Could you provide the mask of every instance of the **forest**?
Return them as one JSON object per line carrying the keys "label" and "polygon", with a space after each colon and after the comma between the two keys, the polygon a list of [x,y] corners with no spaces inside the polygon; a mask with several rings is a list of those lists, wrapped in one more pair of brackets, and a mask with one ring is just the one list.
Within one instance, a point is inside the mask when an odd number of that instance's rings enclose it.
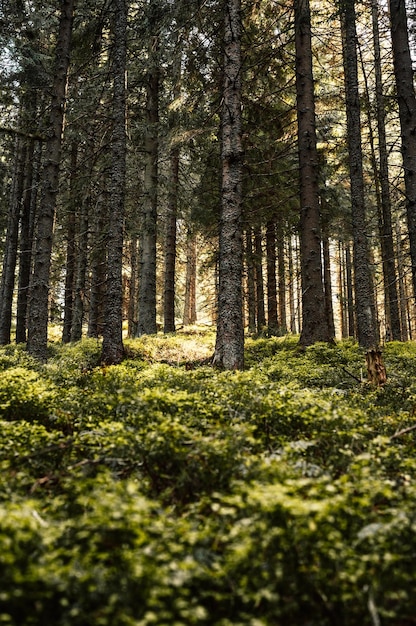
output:
{"label": "forest", "polygon": [[416,6],[412,0],[137,0],[0,0],[0,426],[0,624],[68,626],[162,626],[200,624],[210,626],[409,626],[416,623],[413,564],[415,556],[416,310],[416,100],[414,77]]}

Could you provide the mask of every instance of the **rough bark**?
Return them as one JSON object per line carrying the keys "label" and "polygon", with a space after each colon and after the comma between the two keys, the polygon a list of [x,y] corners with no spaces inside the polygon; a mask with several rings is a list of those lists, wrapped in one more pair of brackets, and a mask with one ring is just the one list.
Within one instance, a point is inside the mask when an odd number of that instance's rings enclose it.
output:
{"label": "rough bark", "polygon": [[319,341],[332,341],[326,314],[321,253],[321,234],[318,178],[319,172],[315,119],[315,101],[312,63],[311,26],[309,0],[295,0],[296,84],[298,132],[299,175],[300,179],[300,239],[302,286],[302,328],[300,342],[301,346],[307,346]]}
{"label": "rough bark", "polygon": [[91,241],[90,248],[90,300],[87,335],[96,338],[104,334],[104,316],[106,281],[106,268],[107,264],[106,243],[110,197],[105,188],[101,193],[94,209],[90,237]]}
{"label": "rough bark", "polygon": [[164,333],[175,332],[175,286],[176,264],[177,217],[177,210],[179,179],[179,148],[173,148],[170,157],[171,176],[168,203],[168,211],[166,224],[165,247],[165,270],[164,293]]}
{"label": "rough bark", "polygon": [[219,276],[217,332],[213,364],[218,367],[231,370],[242,369],[244,365],[244,330],[242,304],[242,275],[243,257],[242,234],[242,156],[241,73],[242,67],[241,44],[241,0],[224,0],[224,77],[222,119],[222,151],[221,155],[222,171],[221,213],[219,239]]}
{"label": "rough bark", "polygon": [[8,215],[6,240],[1,281],[0,316],[0,345],[10,344],[11,338],[12,311],[15,282],[15,276],[18,253],[19,225],[22,207],[22,201],[25,173],[26,151],[26,144],[25,140],[21,138],[16,138],[16,153],[15,166]]}
{"label": "rough bark", "polygon": [[124,355],[122,332],[122,274],[125,198],[126,162],[126,89],[125,82],[126,60],[127,7],[126,0],[114,0],[113,4],[114,14],[112,62],[113,82],[113,101],[112,105],[113,127],[111,146],[112,155],[110,189],[110,202],[111,208],[109,217],[108,240],[105,316],[101,361],[105,364],[115,364],[120,363]]}
{"label": "rough bark", "polygon": [[401,131],[401,144],[404,173],[406,200],[407,224],[409,237],[412,272],[413,296],[416,297],[416,131],[416,97],[414,87],[412,61],[409,44],[409,40],[405,0],[389,0],[394,67]]}
{"label": "rough bark", "polygon": [[341,0],[341,20],[343,44],[344,74],[347,123],[347,135],[352,211],[353,254],[354,272],[355,303],[358,341],[363,348],[372,349],[377,347],[379,340],[376,320],[374,294],[372,281],[365,209],[362,152],[358,70],[356,22],[354,0]]}
{"label": "rough bark", "polygon": [[72,28],[75,0],[63,0],[61,4],[61,12],[55,54],[54,76],[49,121],[49,136],[46,142],[45,161],[42,177],[42,185],[41,204],[38,212],[36,242],[34,257],[34,265],[29,306],[28,337],[27,345],[29,353],[40,360],[47,360],[49,282],[56,200],[58,191],[63,127],[65,110],[66,94],[70,54]]}
{"label": "rough bark", "polygon": [[395,257],[394,249],[391,210],[391,202],[389,180],[388,153],[386,134],[386,100],[383,89],[379,26],[379,13],[378,0],[372,0],[372,18],[374,49],[374,61],[376,84],[376,99],[379,157],[380,201],[381,212],[379,220],[386,307],[386,314],[392,340],[401,340],[401,333]]}
{"label": "rough bark", "polygon": [[252,231],[249,227],[246,232],[246,254],[247,276],[247,297],[248,319],[248,331],[254,333],[256,330],[256,294],[255,281],[254,260],[252,236]]}
{"label": "rough bark", "polygon": [[74,141],[71,148],[71,156],[70,179],[69,187],[70,197],[67,219],[66,252],[65,280],[64,297],[64,317],[62,339],[63,343],[69,343],[71,339],[71,335],[73,315],[74,294],[75,284],[76,249],[75,245],[76,227],[75,195],[74,183],[77,167],[78,147],[78,143]]}
{"label": "rough bark", "polygon": [[286,310],[286,278],[285,255],[285,240],[283,226],[283,220],[279,217],[277,224],[277,253],[278,275],[278,291],[279,295],[278,302],[278,317],[280,325],[279,330],[280,334],[284,335],[287,331]]}
{"label": "rough bark", "polygon": [[84,315],[84,310],[86,283],[86,276],[88,260],[88,208],[89,200],[88,198],[83,201],[81,208],[81,213],[79,221],[79,230],[76,243],[76,261],[73,304],[73,310],[70,341],[72,342],[79,341],[82,337],[82,330]]}
{"label": "rough bark", "polygon": [[138,313],[138,336],[145,334],[153,334],[157,333],[156,314],[156,253],[157,231],[158,179],[158,169],[159,97],[160,70],[159,65],[159,36],[153,36],[150,41],[149,54],[149,68],[147,84],[147,93],[146,112],[147,122],[145,136],[145,156],[144,193],[142,214],[140,256],[139,304]]}

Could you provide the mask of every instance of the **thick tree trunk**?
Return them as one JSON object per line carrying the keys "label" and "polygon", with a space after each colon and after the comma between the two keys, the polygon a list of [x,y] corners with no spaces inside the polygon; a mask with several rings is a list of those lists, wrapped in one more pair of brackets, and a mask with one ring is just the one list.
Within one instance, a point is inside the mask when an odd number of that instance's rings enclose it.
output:
{"label": "thick tree trunk", "polygon": [[272,335],[277,335],[279,329],[277,307],[277,291],[276,268],[276,226],[274,220],[269,220],[266,227],[266,248],[267,270],[267,302],[268,316],[267,320],[268,332]]}
{"label": "thick tree trunk", "polygon": [[244,365],[244,330],[242,304],[242,277],[243,257],[242,234],[242,167],[243,161],[241,99],[241,73],[242,67],[241,44],[241,0],[225,0],[224,9],[224,80],[222,118],[222,178],[221,211],[219,241],[219,270],[218,315],[216,341],[213,364],[218,367],[231,370],[242,369]]}
{"label": "thick tree trunk", "polygon": [[321,249],[321,226],[318,178],[319,170],[316,140],[314,83],[313,79],[310,12],[309,0],[295,0],[295,7],[296,81],[300,186],[300,239],[302,278],[302,329],[300,341],[301,346],[307,346],[319,341],[333,341],[326,316]]}
{"label": "thick tree trunk", "polygon": [[388,322],[392,340],[401,340],[401,332],[396,269],[391,212],[391,202],[389,180],[388,155],[386,133],[386,100],[383,90],[379,26],[379,11],[378,0],[372,0],[372,17],[374,48],[374,60],[376,83],[376,95],[379,159],[379,172],[381,196],[381,203],[380,228],[384,283],[386,297]]}
{"label": "thick tree trunk", "polygon": [[410,50],[405,0],[389,0],[394,67],[401,129],[402,152],[406,198],[407,222],[410,246],[410,252],[412,271],[413,294],[416,298],[416,131],[416,97],[414,87],[414,75]]}
{"label": "thick tree trunk", "polygon": [[140,263],[139,298],[138,323],[138,336],[145,334],[153,334],[157,333],[156,314],[156,258],[157,224],[158,184],[158,163],[159,85],[160,79],[159,56],[159,36],[153,36],[149,48],[149,61],[150,65],[147,86],[147,100],[146,107],[147,123],[145,137],[145,155],[144,192],[141,230]]}
{"label": "thick tree trunk", "polygon": [[114,0],[113,4],[114,14],[114,21],[112,66],[113,80],[113,129],[111,146],[112,154],[110,190],[110,198],[111,208],[109,218],[105,315],[101,361],[105,364],[115,364],[120,363],[124,355],[124,350],[122,334],[122,277],[125,197],[126,163],[126,88],[125,81],[126,61],[127,9],[126,0]]}
{"label": "thick tree trunk", "polygon": [[71,40],[74,8],[75,0],[63,0],[61,4],[61,13],[55,55],[54,80],[52,88],[52,97],[49,121],[50,134],[46,143],[45,162],[43,173],[41,205],[38,213],[36,241],[32,282],[29,306],[28,341],[27,347],[30,354],[41,360],[47,359],[49,283],[56,201],[58,190],[62,140]]}
{"label": "thick tree trunk", "polygon": [[352,211],[352,229],[354,245],[354,272],[355,302],[358,340],[361,346],[368,349],[375,349],[379,342],[375,311],[375,305],[372,281],[365,211],[361,132],[358,68],[356,41],[357,41],[354,0],[342,0],[341,5],[341,20],[343,40],[343,49],[348,145]]}

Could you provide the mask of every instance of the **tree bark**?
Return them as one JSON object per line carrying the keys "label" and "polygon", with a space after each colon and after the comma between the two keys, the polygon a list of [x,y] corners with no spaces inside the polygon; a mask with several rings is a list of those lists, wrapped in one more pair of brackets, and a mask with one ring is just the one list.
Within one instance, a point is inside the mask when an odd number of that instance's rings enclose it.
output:
{"label": "tree bark", "polygon": [[78,146],[78,142],[74,141],[71,148],[71,155],[70,176],[69,189],[70,197],[68,211],[67,221],[66,240],[67,244],[66,251],[66,266],[64,296],[64,317],[62,339],[63,343],[69,343],[71,339],[74,300],[75,278],[76,254],[75,240],[76,234],[76,226],[75,193],[74,182],[77,168]]}
{"label": "tree bark", "polygon": [[222,152],[221,156],[222,170],[221,210],[219,240],[219,269],[218,314],[216,342],[213,363],[216,367],[232,370],[244,368],[244,330],[242,304],[242,275],[243,257],[242,234],[242,176],[243,154],[242,146],[241,79],[242,64],[241,45],[241,0],[224,0],[224,79],[222,117]]}
{"label": "tree bark", "polygon": [[125,199],[126,165],[126,87],[125,82],[127,42],[127,5],[126,0],[113,0],[114,18],[113,44],[112,57],[113,89],[113,128],[111,145],[112,155],[110,189],[110,200],[111,208],[109,217],[106,292],[105,317],[101,362],[108,365],[117,364],[121,362],[124,356],[124,350],[122,334],[122,275]]}
{"label": "tree bark", "polygon": [[416,297],[416,131],[416,99],[411,55],[410,50],[405,0],[389,0],[394,67],[401,131],[401,143],[406,199],[407,222],[410,246],[410,252],[412,271],[413,297]]}
{"label": "tree bark", "polygon": [[260,335],[263,332],[266,325],[265,305],[264,298],[265,297],[264,290],[263,267],[263,257],[262,234],[261,226],[256,226],[254,230],[254,243],[255,251],[254,255],[255,265],[256,302],[256,309],[257,331]]}
{"label": "tree bark", "polygon": [[358,70],[356,21],[354,0],[341,0],[341,21],[343,45],[344,72],[347,124],[347,137],[349,161],[352,213],[352,228],[354,247],[353,251],[354,273],[355,301],[358,340],[361,346],[368,349],[375,349],[379,342],[375,311],[375,305],[371,271],[365,209],[360,110]]}
{"label": "tree bark", "polygon": [[28,341],[27,346],[30,354],[40,360],[46,360],[47,356],[49,284],[56,201],[58,192],[61,157],[62,137],[64,121],[68,72],[69,67],[73,17],[75,0],[63,0],[60,18],[55,54],[54,77],[49,122],[50,133],[46,143],[46,153],[43,174],[41,204],[38,215],[34,265],[29,306]]}
{"label": "tree bark", "polygon": [[252,229],[248,228],[246,232],[246,254],[247,276],[247,297],[248,319],[248,331],[254,333],[256,330],[256,294],[255,279],[254,260],[252,236]]}
{"label": "tree bark", "polygon": [[159,99],[160,70],[159,65],[159,37],[156,35],[151,37],[149,48],[149,68],[147,86],[147,98],[146,109],[147,123],[145,137],[145,158],[144,191],[140,255],[139,305],[138,314],[138,336],[145,334],[153,334],[157,333],[156,314],[156,258],[157,224],[158,184],[158,169]]}
{"label": "tree bark", "polygon": [[318,179],[319,173],[315,120],[315,107],[314,84],[312,66],[311,24],[309,0],[295,0],[295,7],[296,81],[300,191],[300,240],[302,283],[302,327],[300,343],[304,347],[319,341],[329,342],[334,339],[331,335],[325,310],[325,300],[321,248],[321,224]]}
{"label": "tree bark", "polygon": [[271,335],[277,335],[279,328],[277,306],[277,291],[276,268],[276,226],[275,221],[272,219],[267,222],[266,231],[267,286],[267,303],[268,315],[267,319],[268,333]]}
{"label": "tree bark", "polygon": [[193,324],[197,321],[196,302],[196,282],[197,260],[197,244],[195,234],[188,230],[187,236],[186,255],[186,267],[185,290],[185,296],[183,322],[184,325],[189,325]]}
{"label": "tree bark", "polygon": [[286,308],[286,279],[285,256],[285,239],[283,227],[283,220],[279,216],[277,224],[277,253],[278,275],[278,288],[279,296],[278,301],[279,307],[278,318],[280,323],[279,332],[282,336],[287,333]]}

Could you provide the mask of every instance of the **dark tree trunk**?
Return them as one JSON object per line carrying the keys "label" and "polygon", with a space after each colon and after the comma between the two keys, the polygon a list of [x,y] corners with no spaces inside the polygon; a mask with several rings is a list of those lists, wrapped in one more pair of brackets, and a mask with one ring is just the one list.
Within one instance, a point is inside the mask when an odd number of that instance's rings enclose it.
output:
{"label": "dark tree trunk", "polygon": [[269,220],[266,227],[266,248],[267,270],[267,299],[268,317],[267,322],[269,335],[277,335],[279,330],[277,306],[277,291],[276,268],[276,225],[274,220]]}
{"label": "dark tree trunk", "polygon": [[254,233],[254,241],[255,251],[254,255],[255,263],[256,302],[256,308],[257,330],[259,334],[263,332],[266,325],[266,321],[264,297],[263,261],[262,234],[261,226],[256,226]]}
{"label": "dark tree trunk", "polygon": [[346,280],[346,296],[347,300],[348,322],[348,336],[356,338],[357,337],[356,324],[355,307],[353,282],[353,274],[352,259],[350,247],[348,242],[345,247],[345,258]]}
{"label": "dark tree trunk", "polygon": [[109,217],[105,314],[105,320],[101,361],[105,364],[116,364],[122,361],[124,354],[122,331],[122,276],[125,202],[126,160],[126,89],[125,82],[127,37],[127,9],[126,0],[113,0],[114,18],[112,61],[113,93],[113,128],[111,145],[112,155],[110,189],[110,200],[111,208]]}
{"label": "dark tree trunk", "polygon": [[314,83],[313,79],[310,12],[309,0],[295,0],[295,9],[296,79],[300,191],[301,214],[300,219],[300,239],[302,282],[302,329],[300,341],[302,346],[307,346],[319,341],[333,341],[326,316],[321,253],[321,236],[319,190],[318,184],[319,170],[316,140]]}
{"label": "dark tree trunk", "polygon": [[361,346],[369,350],[377,347],[379,342],[375,311],[374,291],[373,290],[365,211],[361,132],[357,48],[356,20],[354,0],[342,0],[341,5],[341,21],[342,29],[347,126],[352,212],[352,229],[354,245],[354,272],[355,302],[358,340]]}
{"label": "dark tree trunk", "polygon": [[386,315],[390,329],[391,339],[396,340],[401,340],[401,332],[396,269],[391,212],[391,202],[389,182],[388,152],[386,134],[386,100],[383,90],[379,26],[379,13],[378,0],[372,0],[372,17],[374,48],[374,61],[376,81],[376,95],[379,159],[379,173],[381,196],[380,232],[381,238],[381,246],[386,306]]}
{"label": "dark tree trunk", "polygon": [[248,319],[248,329],[251,333],[256,331],[256,292],[255,281],[254,258],[252,236],[252,231],[249,227],[246,232],[246,253],[247,275],[247,297]]}
{"label": "dark tree trunk", "polygon": [[323,256],[324,286],[325,300],[325,314],[326,314],[330,337],[335,337],[335,330],[333,306],[332,292],[331,275],[330,250],[329,239],[325,231],[322,236]]}
{"label": "dark tree trunk", "polygon": [[72,145],[71,152],[70,187],[70,199],[67,220],[67,237],[66,260],[65,285],[64,298],[64,318],[62,339],[63,343],[69,343],[71,339],[74,300],[75,278],[76,254],[75,242],[76,230],[75,192],[74,183],[77,167],[78,143],[74,141]]}
{"label": "dark tree trunk", "polygon": [[416,131],[416,99],[414,87],[414,75],[410,50],[405,0],[389,0],[390,9],[391,31],[394,65],[401,130],[402,152],[406,198],[407,222],[410,246],[410,252],[412,271],[413,296],[416,297]]}
{"label": "dark tree trunk", "polygon": [[179,148],[173,148],[170,157],[171,175],[168,205],[168,212],[166,225],[165,248],[165,274],[164,297],[164,333],[175,332],[175,291],[176,257],[177,221],[177,208],[179,181]]}
{"label": "dark tree trunk", "polygon": [[140,259],[139,300],[138,317],[138,336],[145,334],[153,334],[157,333],[156,314],[156,264],[157,220],[158,189],[159,111],[159,87],[160,79],[159,56],[159,36],[152,36],[149,47],[149,70],[147,84],[147,97],[146,110],[147,122],[145,134],[145,156],[144,193],[141,232]]}
{"label": "dark tree trunk", "polygon": [[88,260],[88,213],[89,197],[83,201],[81,208],[81,213],[79,221],[79,230],[76,243],[76,265],[74,289],[73,308],[71,331],[71,342],[79,341],[82,337],[82,330],[84,315],[84,310],[86,283],[86,276]]}
{"label": "dark tree trunk", "polygon": [[279,332],[283,335],[287,333],[286,308],[286,278],[285,255],[285,239],[283,227],[283,221],[279,216],[277,224],[277,253],[278,275],[278,285],[279,299],[278,297],[279,308],[278,317],[280,324]]}
{"label": "dark tree trunk", "polygon": [[63,0],[61,4],[61,13],[55,53],[54,80],[52,88],[52,97],[49,121],[50,134],[46,143],[45,163],[43,172],[41,204],[38,214],[34,264],[29,306],[28,339],[28,350],[30,354],[41,360],[47,359],[49,282],[56,201],[58,191],[61,156],[62,137],[65,107],[74,7],[75,0]]}
{"label": "dark tree trunk", "polygon": [[29,146],[27,160],[25,186],[23,197],[20,238],[19,271],[16,325],[16,343],[25,343],[27,338],[27,315],[32,257],[33,236],[37,201],[37,191],[39,179],[39,173],[41,157],[41,146],[35,147],[35,141],[31,140]]}
{"label": "dark tree trunk", "polygon": [[0,345],[10,344],[11,338],[12,312],[16,268],[18,253],[19,225],[22,207],[22,200],[25,176],[26,154],[26,144],[22,138],[16,138],[16,150],[15,167],[7,223],[7,232],[1,284],[0,301]]}
{"label": "dark tree trunk", "polygon": [[129,286],[128,318],[128,337],[135,337],[137,333],[137,298],[138,276],[138,241],[135,235],[130,242],[130,266],[131,274]]}
{"label": "dark tree trunk", "polygon": [[108,223],[108,207],[110,199],[106,189],[104,189],[100,195],[94,209],[92,222],[90,252],[90,269],[91,273],[90,282],[90,300],[87,336],[97,338],[103,335],[104,329],[104,315],[106,284],[106,269],[107,263],[106,242]]}
{"label": "dark tree trunk", "polygon": [[222,120],[222,177],[221,210],[219,241],[219,279],[217,332],[213,364],[218,367],[231,370],[242,369],[244,365],[244,331],[242,301],[242,279],[243,257],[242,234],[242,176],[243,154],[242,147],[241,76],[242,63],[241,46],[241,0],[225,0],[224,9],[224,78]]}

